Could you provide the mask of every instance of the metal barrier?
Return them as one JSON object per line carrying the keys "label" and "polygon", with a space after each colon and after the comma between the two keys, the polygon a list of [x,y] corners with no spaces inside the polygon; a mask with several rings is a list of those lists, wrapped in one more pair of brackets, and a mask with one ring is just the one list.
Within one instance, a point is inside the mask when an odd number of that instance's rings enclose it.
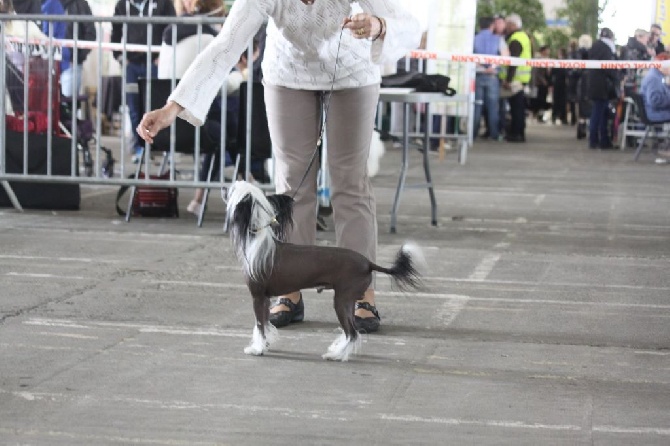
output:
{"label": "metal barrier", "polygon": [[[60,104],[54,104],[50,81],[47,111],[48,119],[47,169],[45,175],[28,172],[28,122],[24,119],[23,146],[23,171],[19,173],[7,173],[5,138],[0,136],[0,182],[12,199],[12,194],[8,181],[23,181],[53,183],[69,183],[120,186],[152,186],[188,188],[209,188],[225,186],[224,172],[226,145],[226,125],[221,125],[219,161],[220,181],[199,182],[200,165],[199,128],[196,130],[192,180],[177,178],[174,161],[169,163],[169,180],[129,177],[126,162],[129,153],[125,136],[128,132],[126,120],[122,118],[118,144],[120,148],[120,172],[111,178],[102,174],[101,167],[105,154],[101,144],[102,130],[102,117],[103,51],[120,51],[122,56],[121,110],[127,110],[126,94],[138,87],[126,83],[127,54],[131,52],[146,52],[147,82],[151,86],[150,68],[152,63],[152,53],[160,51],[160,47],[151,45],[152,26],[165,25],[175,27],[179,25],[196,25],[198,36],[202,37],[203,25],[224,23],[225,18],[195,17],[179,17],[177,24],[174,17],[111,17],[35,15],[0,15],[0,39],[4,42],[0,49],[0,84],[7,86],[6,74],[9,51],[17,51],[24,56],[23,79],[23,115],[28,116],[28,109],[30,65],[28,61],[31,56],[40,57],[48,62],[49,73],[53,72],[62,48],[66,46],[97,50],[97,57],[95,133],[95,147],[91,149],[94,164],[91,176],[81,176],[76,169],[80,149],[74,136],[71,142],[71,175],[55,175],[52,170],[52,140],[54,133],[52,113]],[[23,36],[10,36],[5,34],[6,22],[12,21],[24,22],[37,21],[74,23],[74,34],[71,40],[55,39],[51,30],[46,38],[36,39],[29,36],[28,26]],[[244,177],[250,178],[252,117],[253,73],[249,69],[248,91],[246,106],[246,139]],[[125,43],[129,25],[144,24],[147,28],[147,41],[145,45],[129,44]],[[103,24],[122,24],[123,43],[104,43]],[[94,42],[79,39],[79,23],[93,22],[96,26],[98,39]],[[6,95],[4,91],[0,98],[0,135],[5,135]],[[173,161],[180,150],[174,146],[175,124],[171,128],[171,145],[167,158]],[[173,54],[172,87],[176,84],[174,65],[176,58],[176,33],[173,32],[172,50]],[[144,172],[150,172],[150,153],[146,144],[142,163]],[[444,131],[430,133],[432,137],[454,137],[454,132],[447,132],[445,124]],[[412,135],[421,135],[419,112],[415,120]],[[74,51],[73,69],[76,75],[79,68],[78,53]],[[78,116],[79,105],[75,99],[72,105],[72,116]],[[151,89],[147,87],[144,103],[151,104]],[[465,114],[457,113],[466,118],[469,130],[472,119],[468,110]],[[77,136],[77,123],[75,118],[69,131]],[[226,81],[222,79],[221,97],[226,97]],[[422,52],[413,52],[411,58],[425,59]],[[253,60],[253,49],[251,41],[248,50],[248,60]],[[467,73],[474,64],[462,65],[455,61]],[[222,117],[226,117],[225,101],[222,101]],[[470,102],[474,103],[474,92],[468,92]],[[471,138],[466,137],[467,145],[471,144]],[[472,131],[466,131],[464,135],[470,135]],[[274,188],[270,183],[266,188]]]}
{"label": "metal barrier", "polygon": [[[0,40],[4,41],[0,49],[0,82],[4,87],[0,99],[0,143],[0,181],[10,197],[14,197],[7,181],[91,184],[117,186],[126,185],[130,186],[147,185],[193,188],[199,187],[206,188],[225,186],[223,174],[225,165],[226,137],[226,125],[221,125],[219,161],[220,181],[204,182],[198,180],[200,171],[200,128],[195,129],[195,149],[193,155],[193,180],[177,179],[174,162],[169,163],[169,179],[165,180],[129,178],[128,171],[135,170],[127,167],[128,147],[125,135],[129,132],[126,121],[122,118],[118,144],[120,148],[120,172],[111,178],[102,174],[101,167],[105,154],[101,144],[102,136],[102,107],[103,51],[121,51],[121,110],[127,110],[126,94],[137,90],[137,86],[126,82],[127,53],[140,51],[146,53],[147,69],[146,75],[148,88],[151,84],[152,53],[160,51],[160,47],[151,45],[152,27],[158,24],[175,27],[179,25],[196,25],[198,37],[202,37],[203,24],[223,24],[224,18],[180,17],[177,25],[174,17],[111,17],[35,15],[0,15]],[[72,134],[71,145],[72,166],[70,175],[55,175],[52,169],[52,141],[57,129],[53,121],[54,112],[61,104],[54,104],[51,77],[48,85],[47,126],[47,160],[46,175],[28,172],[28,119],[24,119],[23,134],[23,171],[19,173],[9,173],[6,168],[7,152],[5,148],[7,96],[7,70],[13,68],[10,56],[13,52],[22,56],[23,110],[14,110],[20,115],[28,117],[30,58],[40,58],[48,63],[49,76],[53,76],[58,71],[53,68],[58,64],[62,48],[67,46],[75,48],[97,49],[96,109],[94,126],[95,132],[95,147],[90,148],[93,156],[94,168],[91,176],[80,176],[76,168],[78,156],[82,149],[77,142],[77,119],[73,119],[71,128],[60,128]],[[25,25],[25,35],[7,35],[5,24],[11,21],[27,23],[32,21],[73,23],[74,34],[72,40],[54,39],[52,26],[46,38],[37,39],[29,35],[29,27]],[[245,173],[247,178],[250,171],[250,148],[253,72],[249,70],[249,92],[247,99],[247,140]],[[129,24],[143,24],[147,26],[147,45],[134,45],[125,43]],[[122,24],[124,43],[114,44],[103,42],[103,23]],[[98,38],[96,42],[79,40],[79,23],[92,22],[97,26]],[[180,150],[174,146],[175,124],[171,129],[171,147],[167,155],[171,161]],[[143,162],[143,171],[150,172],[150,154],[146,143]],[[75,77],[80,68],[77,51],[73,51],[72,67]],[[77,100],[72,100],[72,116],[77,117],[81,111]],[[151,89],[147,88],[146,96],[142,99],[146,105],[151,103]],[[174,63],[176,52],[176,32],[173,32],[172,50]],[[222,120],[226,117],[226,103],[225,98],[222,102]],[[222,98],[226,97],[226,81],[222,78],[223,86],[221,92]],[[248,60],[253,60],[253,49],[250,41]],[[177,84],[172,69],[172,89]]]}

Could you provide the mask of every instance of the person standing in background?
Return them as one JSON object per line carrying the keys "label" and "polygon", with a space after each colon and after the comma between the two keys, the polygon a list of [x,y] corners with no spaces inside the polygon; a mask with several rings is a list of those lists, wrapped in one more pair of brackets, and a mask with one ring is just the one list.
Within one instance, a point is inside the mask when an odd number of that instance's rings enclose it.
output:
{"label": "person standing in background", "polygon": [[[527,66],[509,66],[503,76],[502,88],[509,93],[509,103],[511,115],[510,131],[506,138],[507,141],[516,143],[525,142],[526,96],[525,98],[524,87],[531,81],[531,68]],[[532,47],[530,39],[526,33],[522,30],[522,18],[517,14],[510,14],[506,19],[507,42],[511,57],[516,57],[524,59],[532,59]]]}
{"label": "person standing in background", "polygon": [[[61,92],[66,98],[78,97],[81,88],[83,63],[90,52],[90,49],[78,49],[76,71],[74,65],[74,49],[69,47],[63,47],[60,65],[61,71],[60,79],[61,85]],[[42,13],[48,15],[70,15],[93,16],[90,6],[86,0],[45,0],[42,4]],[[53,34],[54,38],[73,40],[75,23],[71,22],[46,21],[41,23],[44,34],[49,35],[49,27],[53,27]],[[98,38],[94,22],[78,22],[77,39],[81,41],[95,42]]]}
{"label": "person standing in background", "polygon": [[[537,92],[535,98],[531,100],[531,107],[537,121],[541,123],[545,122],[544,114],[550,107],[548,100],[549,90],[551,86],[551,68],[543,67],[537,67],[532,69],[532,72],[531,76],[533,84],[536,88]],[[549,46],[545,45],[539,49],[538,56],[539,58],[546,59],[550,57],[550,53]]]}
{"label": "person standing in background", "polygon": [[662,41],[663,34],[662,27],[658,24],[652,24],[650,31],[650,37],[649,41],[648,46],[654,50],[654,55],[659,55],[665,52],[665,47]]}
{"label": "person standing in background", "polygon": [[[553,68],[551,71],[551,83],[553,88],[552,99],[552,123],[556,124],[558,120],[563,125],[568,125],[567,116],[567,98],[568,76],[568,69],[564,68]],[[560,48],[558,51],[558,60],[566,60],[568,56],[566,48]]]}
{"label": "person standing in background", "polygon": [[[499,138],[499,124],[500,116],[498,103],[500,96],[499,68],[494,65],[488,65],[478,64],[476,68],[475,93],[474,137],[478,136],[482,114],[482,110],[486,110],[489,137],[496,142]],[[481,25],[483,29],[475,36],[473,53],[476,54],[509,56],[509,52],[506,44],[501,34],[496,32],[501,22],[504,27],[504,21],[498,17],[483,19]]]}
{"label": "person standing in background", "polygon": [[[569,70],[568,75],[568,85],[567,96],[570,112],[570,124],[574,126],[579,122],[583,126],[585,125],[583,120],[589,116],[583,116],[581,112],[580,107],[583,96],[582,94],[581,81],[583,70],[575,68]],[[572,60],[588,60],[588,51],[592,45],[592,39],[589,35],[584,34],[576,41],[571,41],[568,58]],[[586,130],[584,126],[582,134],[586,135]]]}
{"label": "person standing in background", "polygon": [[13,3],[13,8],[16,14],[41,14],[41,4],[40,0],[14,0]]}
{"label": "person standing in background", "polygon": [[[589,126],[589,149],[610,149],[612,145],[608,124],[610,115],[609,100],[616,98],[616,85],[618,81],[617,71],[613,69],[589,69],[588,74],[588,95],[592,102],[592,108]],[[600,33],[600,39],[595,42],[589,51],[589,60],[616,60],[615,54],[614,33],[608,28],[603,28]]]}
{"label": "person standing in background", "polygon": [[[127,52],[127,57],[125,73],[127,88],[134,91],[127,93],[126,98],[133,134],[133,162],[139,162],[142,149],[144,145],[142,140],[137,133],[136,129],[141,119],[140,113],[141,107],[139,95],[136,91],[137,80],[141,77],[156,77],[158,53],[152,53],[151,58],[152,64],[147,68],[146,57],[146,52]],[[159,16],[176,17],[176,12],[171,0],[143,0],[139,2],[132,0],[118,0],[114,12],[114,17],[150,17]],[[147,24],[127,24],[126,44],[134,44],[147,45]],[[152,35],[150,41],[152,45],[160,46],[164,30],[167,25],[155,23],[152,27]],[[121,43],[123,38],[123,23],[114,23],[112,26],[111,43]],[[115,58],[120,59],[123,53],[119,51],[114,51]]]}

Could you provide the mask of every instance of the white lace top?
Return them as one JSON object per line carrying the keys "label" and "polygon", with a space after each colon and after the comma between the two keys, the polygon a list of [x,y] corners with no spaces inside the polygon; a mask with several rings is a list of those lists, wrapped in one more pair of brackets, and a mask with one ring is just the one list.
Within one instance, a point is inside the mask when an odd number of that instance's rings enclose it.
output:
{"label": "white lace top", "polygon": [[[344,19],[352,14],[352,0],[315,0],[312,5],[305,5],[299,0],[236,0],[219,34],[196,59],[186,72],[169,99],[185,108],[179,116],[195,125],[202,125],[213,99],[219,91],[224,80],[264,21],[269,18],[265,52],[262,66],[265,83],[290,88],[316,90],[329,90],[332,84],[341,27]],[[361,0],[356,4],[365,12],[384,18],[387,26],[385,39],[374,41],[354,39],[349,30],[342,32],[341,44],[334,88],[339,89],[366,86],[380,82],[380,64],[394,62],[419,45],[421,36],[418,21],[411,14],[400,7],[398,0]]]}

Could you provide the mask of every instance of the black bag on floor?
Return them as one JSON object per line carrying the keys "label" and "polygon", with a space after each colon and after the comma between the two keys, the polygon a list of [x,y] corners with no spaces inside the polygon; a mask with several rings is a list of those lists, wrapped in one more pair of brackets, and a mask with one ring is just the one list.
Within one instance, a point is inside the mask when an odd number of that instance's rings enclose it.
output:
{"label": "black bag on floor", "polygon": [[[28,209],[78,210],[80,206],[80,184],[12,181],[10,185],[22,207]],[[47,173],[47,134],[28,134],[28,174],[44,175]],[[71,149],[71,139],[52,135],[52,175],[67,176],[71,175],[72,154]],[[23,133],[7,130],[5,139],[6,155],[6,174],[23,174]],[[0,207],[13,207],[3,187],[0,186]],[[75,160],[75,175],[78,175],[78,156]]]}

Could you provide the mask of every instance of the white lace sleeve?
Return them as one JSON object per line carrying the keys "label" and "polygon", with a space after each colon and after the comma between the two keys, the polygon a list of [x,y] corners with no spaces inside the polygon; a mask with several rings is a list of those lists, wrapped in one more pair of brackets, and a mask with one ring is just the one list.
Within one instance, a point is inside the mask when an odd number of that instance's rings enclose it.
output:
{"label": "white lace sleeve", "polygon": [[275,4],[275,0],[236,0],[219,34],[198,56],[190,66],[167,101],[175,101],[185,109],[178,116],[194,125],[199,126],[203,124],[214,97],[218,94],[225,79],[246,49],[248,44],[270,13]]}
{"label": "white lace sleeve", "polygon": [[408,51],[418,48],[420,44],[421,36],[420,26],[418,20],[409,12],[402,8],[397,0],[360,0],[360,5],[362,9],[370,14],[383,18],[386,22],[386,34],[384,39],[379,39],[371,44],[371,53],[372,61],[378,64],[393,63],[406,55]]}

